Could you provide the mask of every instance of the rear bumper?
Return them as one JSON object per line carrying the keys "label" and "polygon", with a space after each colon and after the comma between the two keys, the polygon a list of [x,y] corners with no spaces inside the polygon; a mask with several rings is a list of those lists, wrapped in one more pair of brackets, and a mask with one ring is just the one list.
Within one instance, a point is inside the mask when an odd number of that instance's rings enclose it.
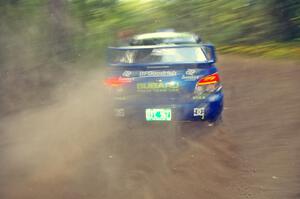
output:
{"label": "rear bumper", "polygon": [[172,112],[172,121],[210,121],[212,122],[218,119],[218,118],[222,112],[223,108],[223,92],[218,92],[220,93],[213,94],[209,96],[204,100],[196,100],[188,103],[174,104],[163,105],[151,104],[136,104],[132,105],[118,103],[115,107],[115,116],[117,117],[136,120],[145,121],[145,110],[151,108],[170,108]]}

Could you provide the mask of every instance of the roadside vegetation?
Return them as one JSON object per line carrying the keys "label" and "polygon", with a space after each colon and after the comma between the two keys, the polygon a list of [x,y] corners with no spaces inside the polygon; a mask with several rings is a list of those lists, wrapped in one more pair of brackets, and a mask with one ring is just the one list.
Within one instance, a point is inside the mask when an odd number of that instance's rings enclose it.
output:
{"label": "roadside vegetation", "polygon": [[[300,2],[293,0],[230,0],[220,0],[216,1],[208,0],[191,1],[179,0],[167,1],[163,0],[55,0],[0,0],[0,45],[0,64],[9,59],[12,51],[16,54],[26,51],[25,56],[30,55],[34,60],[47,58],[47,62],[55,62],[63,60],[73,60],[88,55],[98,57],[105,54],[105,47],[118,39],[122,33],[132,33],[151,32],[163,28],[173,28],[179,31],[186,31],[198,33],[204,40],[216,44],[223,53],[238,53],[254,55],[267,55],[271,57],[284,57],[288,55],[294,58],[298,58],[300,43]],[[24,44],[26,48],[18,48]],[[29,59],[22,56],[19,59]]]}

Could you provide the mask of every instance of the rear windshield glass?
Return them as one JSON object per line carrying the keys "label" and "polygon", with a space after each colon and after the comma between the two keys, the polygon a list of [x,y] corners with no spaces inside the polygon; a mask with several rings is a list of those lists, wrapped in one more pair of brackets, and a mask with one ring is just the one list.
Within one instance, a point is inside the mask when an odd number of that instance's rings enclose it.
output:
{"label": "rear windshield glass", "polygon": [[138,49],[134,49],[122,50],[114,49],[110,54],[110,62],[113,64],[136,64],[141,63],[145,64],[149,63],[176,63],[199,62],[206,62],[207,60],[205,55],[200,47],[182,47],[180,48],[158,48]]}
{"label": "rear windshield glass", "polygon": [[129,43],[133,46],[142,45],[151,45],[168,44],[193,44],[197,43],[196,39],[193,37],[178,37],[176,38],[161,38],[143,39],[134,39]]}

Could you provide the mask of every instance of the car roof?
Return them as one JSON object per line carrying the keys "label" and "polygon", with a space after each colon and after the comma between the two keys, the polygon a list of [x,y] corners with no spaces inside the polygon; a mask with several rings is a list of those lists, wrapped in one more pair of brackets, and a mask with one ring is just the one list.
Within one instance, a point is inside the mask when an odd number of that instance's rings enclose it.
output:
{"label": "car roof", "polygon": [[134,40],[142,40],[151,39],[155,39],[162,38],[160,39],[169,38],[174,38],[191,37],[195,37],[195,35],[190,33],[184,32],[156,32],[154,33],[150,33],[140,34],[133,37]]}
{"label": "car roof", "polygon": [[196,47],[200,47],[203,45],[197,44],[186,44],[182,45],[172,44],[161,44],[157,45],[145,45],[131,46],[127,46],[113,47],[109,47],[109,49],[118,50],[132,50],[147,49],[151,49],[168,48],[179,48]]}

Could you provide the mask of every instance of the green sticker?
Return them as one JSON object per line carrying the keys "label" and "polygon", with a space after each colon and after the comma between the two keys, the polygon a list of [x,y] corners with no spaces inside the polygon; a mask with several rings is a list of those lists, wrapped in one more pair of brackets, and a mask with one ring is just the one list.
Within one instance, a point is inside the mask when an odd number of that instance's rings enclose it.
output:
{"label": "green sticker", "polygon": [[172,118],[171,109],[146,109],[145,113],[146,115],[146,121],[171,121]]}
{"label": "green sticker", "polygon": [[138,83],[136,85],[137,91],[142,92],[146,92],[150,91],[157,92],[175,92],[179,91],[179,83],[177,82],[173,82],[174,81],[165,83],[161,82],[156,82]]}

